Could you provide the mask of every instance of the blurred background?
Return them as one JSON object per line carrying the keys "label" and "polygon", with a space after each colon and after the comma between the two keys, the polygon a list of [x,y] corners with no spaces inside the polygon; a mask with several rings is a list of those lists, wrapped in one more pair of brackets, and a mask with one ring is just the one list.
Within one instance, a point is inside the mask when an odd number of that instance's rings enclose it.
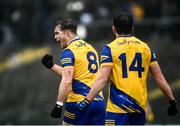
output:
{"label": "blurred background", "polygon": [[[79,22],[78,29],[79,36],[94,46],[100,54],[103,45],[112,41],[114,37],[111,31],[112,18],[121,11],[133,13],[135,23],[135,35],[142,40],[148,43],[152,49],[154,49],[157,54],[159,63],[166,78],[171,86],[178,103],[178,108],[180,111],[180,94],[178,93],[180,90],[180,36],[180,0],[97,0],[99,1],[87,0],[80,1],[74,0],[0,0],[0,124],[4,125],[23,124],[42,124],[60,124],[61,119],[52,119],[49,115],[56,102],[60,78],[52,72],[42,66],[40,62],[41,58],[44,54],[49,53],[53,55],[55,63],[60,64],[59,57],[61,50],[59,45],[54,40],[53,32],[55,22],[62,19],[69,18],[73,19]],[[152,110],[147,117],[147,124],[180,124],[180,113],[173,117],[168,117],[166,113],[167,104],[167,100],[157,86],[151,76],[148,77],[148,87],[149,101]],[[105,87],[104,93],[105,95],[107,91]]]}

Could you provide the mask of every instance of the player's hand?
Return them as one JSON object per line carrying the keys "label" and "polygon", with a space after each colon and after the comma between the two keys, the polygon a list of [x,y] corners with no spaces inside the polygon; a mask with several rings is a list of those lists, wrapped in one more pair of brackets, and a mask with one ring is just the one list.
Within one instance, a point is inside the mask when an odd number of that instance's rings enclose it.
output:
{"label": "player's hand", "polygon": [[177,114],[178,112],[176,105],[176,101],[174,100],[169,100],[169,105],[167,111],[167,112],[169,116],[173,116]]}
{"label": "player's hand", "polygon": [[85,111],[88,107],[90,103],[90,101],[85,98],[83,101],[76,103],[76,105],[75,105],[77,110],[81,111]]}
{"label": "player's hand", "polygon": [[46,54],[46,55],[42,57],[41,62],[44,66],[50,69],[51,69],[54,64],[53,61],[53,56]]}
{"label": "player's hand", "polygon": [[56,118],[60,118],[61,117],[62,109],[63,106],[56,104],[51,113],[51,117]]}

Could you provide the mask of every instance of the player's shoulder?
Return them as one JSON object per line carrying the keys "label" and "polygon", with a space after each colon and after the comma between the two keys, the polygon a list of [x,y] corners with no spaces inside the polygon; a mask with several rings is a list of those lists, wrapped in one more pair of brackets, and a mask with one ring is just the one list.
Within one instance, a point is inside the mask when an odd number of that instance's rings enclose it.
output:
{"label": "player's shoulder", "polygon": [[113,44],[109,43],[107,44],[105,44],[102,49],[102,52],[100,53],[107,52],[111,52],[112,48],[111,50],[111,45]]}
{"label": "player's shoulder", "polygon": [[108,43],[103,46],[103,50],[112,50],[112,49],[114,46],[114,40]]}
{"label": "player's shoulder", "polygon": [[78,44],[83,44],[82,47],[83,50],[91,51],[96,52],[96,50],[93,46],[93,45],[88,42],[87,42],[83,40],[80,40],[82,41]]}
{"label": "player's shoulder", "polygon": [[74,55],[73,50],[72,50],[68,48],[67,48],[63,50],[61,54],[61,57],[66,57],[72,55]]}
{"label": "player's shoulder", "polygon": [[82,49],[82,48],[87,46],[91,46],[89,43],[81,39],[79,40],[77,40],[77,41],[70,44],[67,48],[72,49]]}
{"label": "player's shoulder", "polygon": [[136,37],[133,38],[135,39],[140,43],[142,47],[149,49],[149,47],[148,42],[147,42]]}
{"label": "player's shoulder", "polygon": [[115,39],[111,41],[107,44],[105,46],[111,47],[111,45],[112,47],[115,43],[116,45],[117,39]]}
{"label": "player's shoulder", "polygon": [[67,50],[72,50],[70,51],[75,52],[79,50],[79,49],[83,49],[81,48],[86,45],[86,42],[80,39],[81,40],[78,40],[74,42],[72,42],[69,46],[68,45],[66,49],[64,49],[64,51]]}
{"label": "player's shoulder", "polygon": [[81,39],[75,42],[69,46],[68,45],[67,49],[71,50],[74,54],[75,55],[79,57],[79,55],[80,57],[82,53],[91,51],[92,52],[97,53],[97,52],[93,46],[87,42]]}

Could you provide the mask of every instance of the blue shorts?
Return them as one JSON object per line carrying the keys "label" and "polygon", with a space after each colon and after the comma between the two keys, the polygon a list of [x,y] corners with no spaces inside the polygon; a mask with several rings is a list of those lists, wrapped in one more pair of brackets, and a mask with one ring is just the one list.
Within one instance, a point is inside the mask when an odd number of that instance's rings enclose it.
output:
{"label": "blue shorts", "polygon": [[64,122],[74,125],[104,125],[105,123],[106,113],[105,109],[105,105],[104,101],[92,101],[89,106],[88,109],[82,112],[77,110],[75,107],[76,102],[71,102],[65,103]]}
{"label": "blue shorts", "polygon": [[144,125],[145,123],[145,113],[115,113],[107,112],[106,122],[107,126],[108,124],[121,125]]}

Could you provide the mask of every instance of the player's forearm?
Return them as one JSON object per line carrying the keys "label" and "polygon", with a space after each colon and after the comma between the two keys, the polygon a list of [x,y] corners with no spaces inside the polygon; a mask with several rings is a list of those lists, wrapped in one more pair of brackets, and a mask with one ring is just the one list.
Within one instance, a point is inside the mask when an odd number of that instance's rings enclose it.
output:
{"label": "player's forearm", "polygon": [[86,99],[89,99],[87,100],[92,101],[95,97],[104,87],[106,85],[107,79],[103,78],[100,78],[96,80],[92,86],[90,91],[86,97]]}
{"label": "player's forearm", "polygon": [[159,87],[169,100],[173,100],[174,98],[174,97],[171,90],[169,85],[164,77],[163,73],[162,73],[160,68],[158,64],[154,64],[150,66],[150,70],[152,74],[153,75],[155,80],[157,83]]}
{"label": "player's forearm", "polygon": [[63,102],[65,102],[68,96],[68,94],[70,90],[73,78],[74,68],[62,68],[62,78],[59,89],[58,97],[58,101]]}
{"label": "player's forearm", "polygon": [[55,63],[51,69],[51,70],[59,76],[62,76],[62,67],[56,64]]}
{"label": "player's forearm", "polygon": [[71,82],[66,82],[68,81],[64,82],[63,79],[60,84],[58,95],[57,101],[59,101],[63,103],[64,102],[65,102],[68,96],[68,94],[70,90],[70,86]]}
{"label": "player's forearm", "polygon": [[101,66],[100,70],[98,74],[97,78],[93,84],[89,93],[86,97],[86,99],[89,99],[87,100],[92,101],[96,95],[100,92],[107,83],[107,81],[109,77],[112,67],[113,66]]}
{"label": "player's forearm", "polygon": [[175,99],[172,93],[171,89],[169,85],[165,79],[163,75],[159,75],[158,77],[155,77],[155,79],[159,87],[162,91],[167,97],[169,100],[174,100]]}

